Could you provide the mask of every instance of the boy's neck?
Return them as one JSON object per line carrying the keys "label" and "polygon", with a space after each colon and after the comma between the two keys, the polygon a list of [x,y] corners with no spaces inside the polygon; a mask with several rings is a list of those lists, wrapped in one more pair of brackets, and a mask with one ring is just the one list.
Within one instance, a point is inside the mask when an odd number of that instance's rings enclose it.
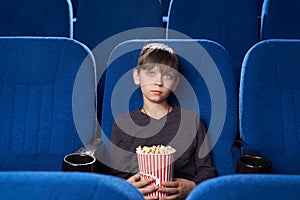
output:
{"label": "boy's neck", "polygon": [[162,118],[170,112],[171,112],[172,108],[168,103],[164,103],[166,104],[158,104],[146,105],[144,104],[143,108],[141,110],[142,112],[152,118],[156,119],[160,119]]}

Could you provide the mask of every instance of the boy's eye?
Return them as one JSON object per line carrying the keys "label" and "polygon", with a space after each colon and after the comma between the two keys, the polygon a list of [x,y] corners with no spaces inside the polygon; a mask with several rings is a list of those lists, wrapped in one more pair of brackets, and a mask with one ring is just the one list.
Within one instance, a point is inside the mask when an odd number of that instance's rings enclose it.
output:
{"label": "boy's eye", "polygon": [[153,77],[155,76],[155,72],[151,71],[149,71],[148,70],[147,75]]}
{"label": "boy's eye", "polygon": [[164,74],[164,76],[163,77],[167,79],[172,80],[174,79],[173,75],[169,74]]}

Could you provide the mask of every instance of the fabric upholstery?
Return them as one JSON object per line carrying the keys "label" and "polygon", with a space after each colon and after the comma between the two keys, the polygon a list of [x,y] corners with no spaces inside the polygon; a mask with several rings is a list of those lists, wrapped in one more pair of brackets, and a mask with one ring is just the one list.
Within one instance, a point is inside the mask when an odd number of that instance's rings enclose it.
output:
{"label": "fabric upholstery", "polygon": [[244,61],[242,70],[240,90],[240,129],[241,137],[248,147],[260,153],[265,157],[272,161],[273,173],[277,173],[300,174],[300,148],[299,131],[300,123],[299,119],[300,107],[300,83],[299,79],[300,75],[299,67],[300,51],[300,40],[266,40],[255,45],[247,54]]}
{"label": "fabric upholstery", "polygon": [[73,18],[76,18],[77,17],[77,13],[78,5],[80,0],[71,0],[73,12]]}
{"label": "fabric upholstery", "polygon": [[2,1],[0,8],[0,36],[60,36],[73,38],[72,8],[70,0],[29,0],[25,1],[21,0],[11,0],[9,1]]}
{"label": "fabric upholstery", "polygon": [[[123,1],[123,0],[114,1],[108,0],[90,0],[88,1],[80,1],[78,7],[76,26],[74,36],[74,38],[87,45],[90,49],[94,49],[99,44],[106,39],[112,36],[131,29],[143,27],[163,27],[161,6],[159,0],[148,1],[132,0]],[[151,38],[148,36],[140,35],[139,38]],[[163,33],[160,37],[152,36],[155,38],[163,38]],[[134,38],[125,38],[128,39],[136,39]]]}
{"label": "fabric upholstery", "polygon": [[170,1],[171,0],[159,0],[161,3],[162,8],[162,12],[163,16],[167,16],[168,14],[169,7]]}
{"label": "fabric upholstery", "polygon": [[261,15],[262,7],[264,0],[256,0],[257,10],[257,15],[260,20]]}
{"label": "fabric upholstery", "polygon": [[79,2],[77,12],[76,25],[74,31],[74,38],[88,46],[92,50],[96,60],[97,69],[98,91],[98,121],[101,122],[101,109],[105,76],[105,72],[109,56],[114,47],[122,42],[130,39],[161,38],[165,38],[165,33],[163,28],[162,15],[162,8],[159,0],[144,1],[138,0],[113,0],[115,1],[107,0],[91,0],[83,1],[85,0]]}
{"label": "fabric upholstery", "polygon": [[236,72],[238,78],[240,74],[240,70],[243,58],[249,48],[254,44],[259,41],[259,36],[257,16],[257,10],[258,8],[256,0],[242,0],[244,1],[236,0],[225,1],[213,0],[172,0],[170,4],[169,13],[169,19],[167,25],[167,38],[186,38],[187,36],[196,39],[207,39],[212,40],[222,45],[230,53],[232,64]]}
{"label": "fabric upholstery", "polygon": [[[1,37],[0,42],[0,136],[0,150],[3,154],[0,157],[0,170],[60,170],[62,162],[63,156],[71,152],[85,143],[95,131],[95,63],[90,51],[86,47],[74,40],[66,38],[24,37]],[[77,77],[80,73],[81,77]]]}
{"label": "fabric upholstery", "polygon": [[[133,109],[138,109],[142,107],[142,98],[140,90],[134,85],[132,77],[132,71],[137,65],[137,60],[142,47],[146,44],[152,42],[162,42],[168,44],[178,55],[182,77],[181,82],[175,92],[170,101],[174,104],[179,104],[184,108],[198,112],[209,130],[210,140],[216,142],[213,149],[213,161],[219,175],[234,173],[235,164],[232,153],[233,143],[237,133],[237,99],[236,78],[232,70],[229,57],[224,48],[214,42],[206,40],[133,40],[122,43],[115,48],[111,54],[107,70],[102,110],[103,109],[101,126],[103,130],[103,134],[109,139],[113,122],[115,116]],[[218,77],[222,80],[218,83]],[[227,94],[222,97],[223,92]],[[223,118],[226,121],[222,123]]]}
{"label": "fabric upholstery", "polygon": [[262,12],[262,16],[261,33],[260,38],[261,40],[270,39],[300,39],[300,17],[299,13],[300,7],[300,1],[296,0],[265,0],[263,4]]}
{"label": "fabric upholstery", "polygon": [[224,199],[239,200],[237,199],[250,200],[254,199],[261,200],[280,200],[284,199],[289,200],[295,200],[299,198],[300,194],[300,175],[268,175],[256,174],[240,175],[234,174],[236,175],[229,175],[210,179],[200,184],[191,192],[187,198],[187,200],[215,200]]}
{"label": "fabric upholstery", "polygon": [[93,200],[106,199],[135,200],[140,200],[144,199],[142,195],[134,186],[122,179],[110,176],[91,173],[69,172],[33,172],[24,171],[20,172],[0,172],[0,181],[1,185],[0,190],[0,198],[8,200],[23,199],[23,200],[42,199],[46,200],[50,199],[63,200],[68,199],[77,200],[86,199]]}

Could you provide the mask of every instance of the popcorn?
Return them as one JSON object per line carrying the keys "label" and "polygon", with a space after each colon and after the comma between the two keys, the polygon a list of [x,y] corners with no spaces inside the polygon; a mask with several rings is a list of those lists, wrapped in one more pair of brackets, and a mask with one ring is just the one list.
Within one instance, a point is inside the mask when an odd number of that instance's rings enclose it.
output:
{"label": "popcorn", "polygon": [[139,146],[136,149],[136,153],[154,154],[169,154],[174,153],[177,151],[174,148],[169,145],[168,146],[160,145],[156,145],[158,146],[153,145],[152,147],[144,146],[143,147]]}

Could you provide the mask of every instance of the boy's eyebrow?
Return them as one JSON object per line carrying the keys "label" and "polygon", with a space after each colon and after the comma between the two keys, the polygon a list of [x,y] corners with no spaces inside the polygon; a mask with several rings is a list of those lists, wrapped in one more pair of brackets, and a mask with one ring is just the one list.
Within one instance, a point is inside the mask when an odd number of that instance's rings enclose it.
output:
{"label": "boy's eyebrow", "polygon": [[159,63],[144,63],[146,64],[139,65],[138,68],[140,67],[141,69],[150,70],[154,68],[154,67],[158,67],[159,71],[162,72],[177,72],[177,70],[168,65]]}

